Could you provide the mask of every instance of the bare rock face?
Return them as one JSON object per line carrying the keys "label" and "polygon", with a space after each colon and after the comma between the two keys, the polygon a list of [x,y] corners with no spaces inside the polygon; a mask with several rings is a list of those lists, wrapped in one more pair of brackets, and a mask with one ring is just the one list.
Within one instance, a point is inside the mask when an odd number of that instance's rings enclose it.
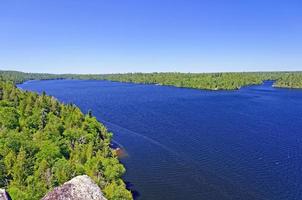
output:
{"label": "bare rock face", "polygon": [[[50,192],[45,196],[41,199],[44,200],[106,200],[106,199],[100,189],[92,179],[86,175],[81,175],[83,176],[78,176],[65,183],[61,186],[54,188],[54,190]],[[2,200],[1,198],[0,196],[0,200]]]}
{"label": "bare rock face", "polygon": [[0,189],[0,200],[11,200],[10,196],[9,195],[4,189]]}

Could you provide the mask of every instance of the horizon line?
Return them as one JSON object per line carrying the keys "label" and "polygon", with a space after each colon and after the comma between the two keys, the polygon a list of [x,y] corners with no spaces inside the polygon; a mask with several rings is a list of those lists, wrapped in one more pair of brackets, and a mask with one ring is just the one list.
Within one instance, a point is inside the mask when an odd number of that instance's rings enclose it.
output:
{"label": "horizon line", "polygon": [[273,71],[269,70],[257,71],[248,71],[250,70],[244,71],[221,71],[201,72],[194,72],[186,71],[188,72],[176,71],[155,71],[145,72],[139,71],[127,72],[123,72],[103,73],[66,73],[46,72],[34,72],[24,71],[14,70],[4,69],[0,69],[0,72],[17,72],[29,74],[43,74],[62,75],[103,75],[122,74],[146,74],[165,73],[174,73],[193,74],[204,74],[223,73],[275,73],[273,72],[281,73],[285,73],[302,72],[302,70],[292,70],[294,71],[288,70],[279,70]]}

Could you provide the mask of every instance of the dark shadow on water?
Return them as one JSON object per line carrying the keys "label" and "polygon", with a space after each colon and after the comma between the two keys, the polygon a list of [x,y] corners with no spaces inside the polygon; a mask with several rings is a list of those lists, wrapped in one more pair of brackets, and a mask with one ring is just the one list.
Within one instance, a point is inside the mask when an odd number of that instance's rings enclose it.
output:
{"label": "dark shadow on water", "polygon": [[137,191],[132,183],[126,181],[125,184],[126,184],[126,188],[131,191],[131,192],[133,196],[134,200],[135,200],[139,199],[137,198],[141,196],[139,192]]}

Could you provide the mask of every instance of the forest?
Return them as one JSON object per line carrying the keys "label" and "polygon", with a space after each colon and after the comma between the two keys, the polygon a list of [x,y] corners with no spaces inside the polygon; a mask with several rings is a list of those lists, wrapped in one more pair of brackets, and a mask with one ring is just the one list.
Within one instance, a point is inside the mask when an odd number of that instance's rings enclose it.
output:
{"label": "forest", "polygon": [[[70,104],[66,105],[59,102],[53,97],[48,96],[44,93],[40,95],[32,92],[22,91],[17,88],[11,81],[16,82],[21,82],[33,76],[23,77],[16,74],[11,74],[12,78],[8,81],[0,80],[0,188],[6,188],[10,194],[13,200],[36,200],[42,197],[53,188],[60,185],[78,175],[86,174],[92,178],[100,187],[108,200],[131,200],[132,196],[131,192],[127,190],[125,184],[121,178],[125,171],[124,166],[120,163],[114,150],[109,147],[112,135],[91,113],[83,114],[77,106]],[[41,78],[50,78],[53,76],[41,75]]]}
{"label": "forest", "polygon": [[0,80],[9,80],[15,83],[21,83],[27,80],[61,79],[73,79],[96,80],[105,80],[125,82],[166,85],[179,87],[200,89],[217,90],[231,90],[238,89],[244,86],[260,84],[265,80],[275,80],[274,87],[293,88],[302,88],[302,72],[240,72],[218,73],[146,73],[137,73],[115,74],[64,74],[54,74],[32,73],[27,73],[12,71],[0,71]]}
{"label": "forest", "polygon": [[234,72],[230,73],[136,73],[120,74],[104,75],[103,78],[107,80],[115,81],[128,82],[140,83],[153,84],[166,85],[179,87],[200,89],[215,90],[230,90],[239,89],[244,86],[261,84],[264,80],[275,80],[274,87],[298,88],[302,88],[302,72],[247,72],[237,73]]}

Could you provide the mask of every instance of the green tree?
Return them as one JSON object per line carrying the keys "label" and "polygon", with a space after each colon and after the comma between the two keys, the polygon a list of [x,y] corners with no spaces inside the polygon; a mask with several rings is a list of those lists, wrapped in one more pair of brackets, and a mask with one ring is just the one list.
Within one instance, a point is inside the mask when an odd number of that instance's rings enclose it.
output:
{"label": "green tree", "polygon": [[125,189],[125,185],[122,181],[118,181],[116,182],[112,182],[104,188],[104,193],[108,200],[130,200],[132,199],[132,195],[131,192]]}
{"label": "green tree", "polygon": [[19,115],[16,109],[12,107],[0,107],[0,126],[5,127],[9,129],[14,129],[18,127],[19,125]]}

